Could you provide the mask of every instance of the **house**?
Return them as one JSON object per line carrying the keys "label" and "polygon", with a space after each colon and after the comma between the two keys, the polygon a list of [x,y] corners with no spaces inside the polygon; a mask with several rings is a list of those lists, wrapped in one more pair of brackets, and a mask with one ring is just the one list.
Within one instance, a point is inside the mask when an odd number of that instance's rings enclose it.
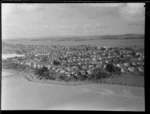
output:
{"label": "house", "polygon": [[116,66],[120,68],[122,73],[125,73],[126,69],[124,65],[125,64],[117,64]]}
{"label": "house", "polygon": [[25,64],[23,63],[25,62],[20,62],[21,65]]}
{"label": "house", "polygon": [[139,67],[141,66],[137,67],[138,71],[143,73],[144,71],[144,67]]}
{"label": "house", "polygon": [[126,67],[130,66],[129,65],[129,63],[124,63],[123,65]]}
{"label": "house", "polygon": [[47,68],[50,69],[51,67],[51,65],[47,65]]}
{"label": "house", "polygon": [[36,68],[37,68],[37,64],[35,63],[33,63],[33,67]]}
{"label": "house", "polygon": [[135,70],[135,68],[133,67],[129,67],[128,70],[130,72],[134,72]]}
{"label": "house", "polygon": [[37,68],[41,68],[40,64],[37,64]]}

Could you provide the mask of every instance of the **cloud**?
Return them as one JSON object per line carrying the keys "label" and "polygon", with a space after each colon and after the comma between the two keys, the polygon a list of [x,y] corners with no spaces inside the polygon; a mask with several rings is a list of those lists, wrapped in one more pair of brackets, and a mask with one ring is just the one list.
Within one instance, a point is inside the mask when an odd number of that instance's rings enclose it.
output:
{"label": "cloud", "polygon": [[87,5],[87,6],[92,7],[107,7],[112,8],[119,7],[123,5],[123,3],[90,3],[88,4]]}
{"label": "cloud", "polygon": [[107,27],[99,23],[93,25],[92,23],[92,25],[90,24],[85,25],[81,27],[82,29],[88,31],[89,29],[89,31],[93,30],[93,31],[101,29],[105,29],[103,28]]}
{"label": "cloud", "polygon": [[16,4],[18,3],[12,4],[14,3],[10,3],[6,4],[2,4],[2,13],[5,14],[18,13],[27,12],[38,11],[44,9],[44,5],[42,4],[34,4],[20,3]]}
{"label": "cloud", "polygon": [[[46,26],[48,29],[55,30],[55,31],[68,32],[75,32],[73,31],[80,32],[93,32],[99,30],[104,29],[107,27],[99,23],[95,23],[97,24],[82,24],[78,25],[80,24],[76,25],[62,25],[56,26],[50,27],[52,26]],[[42,26],[42,27],[46,27],[44,26]]]}
{"label": "cloud", "polygon": [[16,4],[18,3],[13,4],[15,3],[3,3],[2,6],[2,21],[4,26],[5,22],[7,26],[7,20],[17,16],[18,15],[24,15],[26,13],[34,12],[34,13],[38,11],[38,12],[44,10],[45,8],[44,6],[46,5],[40,4],[34,4],[20,3]]}
{"label": "cloud", "polygon": [[97,24],[87,24],[79,25],[69,26],[71,27],[67,30],[72,30],[78,32],[92,32],[104,29],[107,27],[99,23],[95,23]]}
{"label": "cloud", "polygon": [[18,8],[25,11],[36,11],[44,9],[44,6],[40,4],[22,4],[24,5],[19,5]]}
{"label": "cloud", "polygon": [[145,23],[143,22],[135,22],[137,21],[128,23],[128,26],[133,27],[137,27],[135,28],[139,27],[143,28],[145,25]]}
{"label": "cloud", "polygon": [[[116,14],[120,16],[118,17],[122,17],[120,18],[128,22],[132,22],[134,21],[139,22],[143,22],[145,18],[145,9],[144,7],[145,3],[92,3],[92,4],[90,3],[85,5],[91,8],[97,8],[95,9],[101,8],[105,8],[106,9],[102,11],[104,11],[103,14],[108,15],[114,13],[112,14]],[[98,9],[100,10],[102,9]]]}
{"label": "cloud", "polygon": [[123,4],[125,5],[121,7],[120,6],[118,12],[122,19],[127,20],[125,21],[131,22],[136,21],[137,22],[144,21],[145,14],[144,3],[125,3],[127,4]]}

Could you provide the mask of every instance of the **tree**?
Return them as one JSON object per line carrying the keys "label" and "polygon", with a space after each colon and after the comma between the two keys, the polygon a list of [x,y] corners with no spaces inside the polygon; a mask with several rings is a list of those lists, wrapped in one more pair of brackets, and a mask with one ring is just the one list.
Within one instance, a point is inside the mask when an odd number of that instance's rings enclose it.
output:
{"label": "tree", "polygon": [[131,54],[134,58],[136,56],[136,52],[134,51],[132,51]]}
{"label": "tree", "polygon": [[55,65],[60,65],[62,64],[58,61],[54,60],[53,63]]}
{"label": "tree", "polygon": [[41,61],[42,62],[46,62],[44,63],[48,62],[48,57],[46,56],[44,56]]}
{"label": "tree", "polygon": [[57,78],[54,76],[54,72],[53,71],[49,71],[49,74],[48,79],[55,80]]}
{"label": "tree", "polygon": [[121,53],[120,58],[124,58],[124,57]]}
{"label": "tree", "polygon": [[103,78],[108,78],[109,74],[105,71],[99,68],[95,68],[97,69],[94,69],[92,74],[87,77],[87,79],[95,81],[97,81]]}
{"label": "tree", "polygon": [[121,68],[117,67],[115,67],[115,74],[120,75],[121,73]]}
{"label": "tree", "polygon": [[111,73],[114,73],[115,71],[115,66],[113,64],[109,63],[106,65],[106,69],[105,67],[106,71],[107,71]]}
{"label": "tree", "polygon": [[34,73],[40,77],[44,78],[48,78],[49,76],[49,71],[47,67],[43,67],[39,69],[36,69]]}
{"label": "tree", "polygon": [[85,76],[87,75],[80,72],[82,71],[78,72],[78,76],[77,79],[80,80],[85,80],[87,76]]}
{"label": "tree", "polygon": [[107,63],[105,70],[106,68],[106,71],[112,74],[117,74],[117,75],[121,74],[121,68],[117,67],[110,63],[108,65]]}

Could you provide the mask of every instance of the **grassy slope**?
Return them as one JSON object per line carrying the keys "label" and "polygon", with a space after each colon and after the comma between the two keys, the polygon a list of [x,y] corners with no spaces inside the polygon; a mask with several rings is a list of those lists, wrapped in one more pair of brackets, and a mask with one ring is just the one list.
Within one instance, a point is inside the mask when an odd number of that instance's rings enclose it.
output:
{"label": "grassy slope", "polygon": [[135,76],[131,75],[127,74],[129,75],[125,75],[117,77],[116,77],[109,79],[103,79],[101,80],[104,84],[105,81],[105,83],[116,84],[122,85],[137,86],[144,87],[144,76]]}

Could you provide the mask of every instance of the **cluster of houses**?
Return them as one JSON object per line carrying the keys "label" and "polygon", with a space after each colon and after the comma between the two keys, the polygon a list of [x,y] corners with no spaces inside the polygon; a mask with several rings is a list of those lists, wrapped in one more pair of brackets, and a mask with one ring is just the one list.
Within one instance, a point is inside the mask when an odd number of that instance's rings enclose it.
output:
{"label": "cluster of houses", "polygon": [[139,73],[144,74],[144,50],[142,49],[125,48],[111,47],[103,47],[87,45],[81,45],[79,46],[52,46],[49,48],[44,46],[40,46],[40,48],[36,48],[36,49],[31,51],[23,57],[19,57],[11,58],[12,62],[17,64],[29,67],[32,71],[35,69],[39,69],[43,67],[46,67],[51,71],[58,74],[63,74],[67,76],[78,76],[79,73],[87,76],[93,73],[94,69],[99,68],[105,70],[107,64],[111,64],[115,67],[121,68],[120,69],[122,74],[127,72],[130,73]]}

